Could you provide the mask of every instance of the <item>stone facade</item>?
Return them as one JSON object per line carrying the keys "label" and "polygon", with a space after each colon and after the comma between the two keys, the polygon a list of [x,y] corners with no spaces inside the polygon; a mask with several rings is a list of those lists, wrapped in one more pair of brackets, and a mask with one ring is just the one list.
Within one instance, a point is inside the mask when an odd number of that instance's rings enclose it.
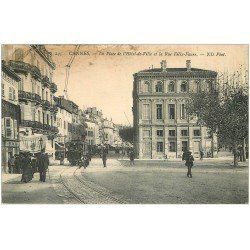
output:
{"label": "stone facade", "polygon": [[2,61],[2,70],[1,74],[2,78],[2,93],[1,120],[2,130],[1,128],[2,136],[2,148],[1,146],[2,154],[1,160],[2,171],[8,172],[8,161],[10,157],[16,155],[14,154],[19,154],[19,132],[20,112],[20,108],[18,104],[18,83],[20,79],[17,74],[15,74],[13,70]]}
{"label": "stone facade", "polygon": [[[58,131],[57,127],[55,125],[57,109],[54,102],[54,95],[57,90],[57,86],[53,81],[53,74],[56,66],[52,60],[51,53],[47,51],[44,45],[3,45],[3,58],[6,62],[6,63],[20,78],[17,95],[21,111],[20,133],[26,142],[20,144],[20,150],[25,150],[32,151],[28,144],[28,141],[32,142],[32,135],[36,139],[38,135],[45,140],[44,147],[46,144],[46,151],[53,157],[55,152],[54,139]],[[22,149],[21,145],[25,145],[28,146],[24,149]]]}
{"label": "stone facade", "polygon": [[216,137],[210,138],[208,134],[207,128],[196,122],[197,118],[189,116],[186,110],[190,93],[196,93],[202,91],[212,91],[215,85],[217,73],[213,71],[191,68],[191,60],[186,60],[186,68],[167,68],[166,61],[162,61],[160,68],[144,70],[134,74],[133,93],[133,113],[135,133],[134,140],[134,146],[137,158],[166,158],[180,158],[184,150],[190,150],[195,157],[199,157],[201,149],[206,156],[210,156],[212,151],[217,152],[217,141]]}

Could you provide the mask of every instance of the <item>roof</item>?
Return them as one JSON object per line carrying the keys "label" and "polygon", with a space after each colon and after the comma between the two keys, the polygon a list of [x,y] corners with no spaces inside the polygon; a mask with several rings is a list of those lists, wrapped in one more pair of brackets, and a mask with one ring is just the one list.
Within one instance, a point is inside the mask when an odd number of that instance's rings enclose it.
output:
{"label": "roof", "polygon": [[157,73],[162,74],[168,76],[202,76],[200,75],[216,77],[217,76],[217,72],[209,70],[207,70],[196,68],[191,68],[191,71],[187,71],[187,68],[167,68],[166,71],[163,71],[162,68],[151,68],[153,69],[148,69],[140,71],[134,75],[150,75],[150,73],[151,73],[155,75]]}

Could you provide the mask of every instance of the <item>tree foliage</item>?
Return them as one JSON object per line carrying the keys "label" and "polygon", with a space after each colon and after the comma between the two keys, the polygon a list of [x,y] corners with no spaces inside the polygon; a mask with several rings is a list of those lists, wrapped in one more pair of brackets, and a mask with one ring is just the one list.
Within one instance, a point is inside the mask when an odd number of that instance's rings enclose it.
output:
{"label": "tree foliage", "polygon": [[196,94],[191,94],[190,97],[188,111],[190,115],[197,115],[200,122],[202,121],[207,126],[211,133],[216,133],[218,137],[220,144],[226,145],[232,147],[235,157],[237,153],[237,147],[243,143],[243,139],[246,139],[248,136],[248,94],[243,89],[239,88],[229,92],[224,93],[220,93],[217,91],[209,92],[211,93],[204,92]]}
{"label": "tree foliage", "polygon": [[125,141],[127,141],[131,143],[133,143],[133,133],[134,131],[132,127],[124,127],[119,129],[119,134],[121,138]]}

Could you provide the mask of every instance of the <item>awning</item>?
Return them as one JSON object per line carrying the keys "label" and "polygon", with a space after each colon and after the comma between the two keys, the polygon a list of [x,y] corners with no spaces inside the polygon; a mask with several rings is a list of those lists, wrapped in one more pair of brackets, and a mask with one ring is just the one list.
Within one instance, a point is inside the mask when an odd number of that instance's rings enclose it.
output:
{"label": "awning", "polygon": [[24,152],[28,152],[37,153],[41,151],[41,149],[45,149],[46,145],[46,143],[47,137],[41,134],[32,135],[28,136],[25,136],[20,134],[20,151]]}

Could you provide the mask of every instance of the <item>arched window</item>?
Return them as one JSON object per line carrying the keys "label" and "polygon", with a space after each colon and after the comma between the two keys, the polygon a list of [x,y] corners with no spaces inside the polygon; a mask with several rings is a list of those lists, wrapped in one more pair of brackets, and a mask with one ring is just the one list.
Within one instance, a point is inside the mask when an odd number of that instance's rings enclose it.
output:
{"label": "arched window", "polygon": [[207,90],[208,92],[212,92],[213,90],[213,85],[212,80],[207,80],[206,82],[207,86]]}
{"label": "arched window", "polygon": [[175,83],[174,82],[170,82],[168,88],[168,92],[175,92]]}
{"label": "arched window", "polygon": [[159,81],[159,83],[158,81],[155,87],[155,89],[157,93],[162,92],[163,92],[163,86],[162,82]]}
{"label": "arched window", "polygon": [[149,92],[149,82],[144,82],[143,87],[143,92]]}
{"label": "arched window", "polygon": [[196,81],[195,81],[197,93],[200,93],[201,91],[201,82],[202,81],[198,80]]}
{"label": "arched window", "polygon": [[181,92],[187,92],[187,83],[186,82],[182,82],[181,87]]}

